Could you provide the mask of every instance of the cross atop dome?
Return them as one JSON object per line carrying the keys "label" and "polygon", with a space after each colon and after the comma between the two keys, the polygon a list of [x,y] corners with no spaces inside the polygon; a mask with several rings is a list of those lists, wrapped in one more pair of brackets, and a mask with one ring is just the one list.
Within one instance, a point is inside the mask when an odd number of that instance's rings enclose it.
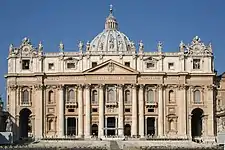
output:
{"label": "cross atop dome", "polygon": [[110,8],[110,12],[108,17],[106,18],[105,27],[106,30],[118,30],[118,24],[116,19],[113,15],[113,6],[111,3]]}

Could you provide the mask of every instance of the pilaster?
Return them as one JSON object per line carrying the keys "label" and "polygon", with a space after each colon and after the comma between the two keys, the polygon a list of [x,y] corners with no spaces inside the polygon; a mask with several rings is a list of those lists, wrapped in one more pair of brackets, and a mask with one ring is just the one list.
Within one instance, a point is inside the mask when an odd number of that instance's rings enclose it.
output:
{"label": "pilaster", "polygon": [[86,85],[85,86],[85,91],[86,105],[86,114],[85,112],[86,116],[86,120],[85,125],[86,129],[85,132],[85,136],[86,138],[90,138],[91,133],[90,129],[91,131],[91,105],[90,100],[91,102],[90,97],[90,85],[88,84]]}
{"label": "pilaster", "polygon": [[104,125],[104,91],[103,93],[104,89],[104,85],[102,84],[100,84],[99,87],[99,125],[98,132],[98,136],[100,139],[103,135],[104,137],[104,129],[103,131]]}
{"label": "pilaster", "polygon": [[59,94],[58,99],[59,97],[58,104],[58,112],[59,110],[58,115],[58,136],[59,138],[63,138],[64,136],[64,87],[63,85],[59,85],[57,86],[58,90],[58,96]]}
{"label": "pilaster", "polygon": [[144,138],[144,85],[141,84],[139,87],[139,96],[138,94],[139,98],[138,97],[139,104],[139,134],[141,138]]}
{"label": "pilaster", "polygon": [[131,136],[136,137],[137,135],[137,118],[138,120],[137,115],[137,86],[138,85],[134,84],[132,86],[132,123]]}

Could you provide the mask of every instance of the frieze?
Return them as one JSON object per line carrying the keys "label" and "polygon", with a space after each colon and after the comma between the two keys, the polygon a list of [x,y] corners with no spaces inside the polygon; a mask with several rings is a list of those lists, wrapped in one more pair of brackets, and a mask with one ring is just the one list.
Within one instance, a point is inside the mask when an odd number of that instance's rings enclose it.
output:
{"label": "frieze", "polygon": [[168,76],[164,79],[167,80],[179,80],[179,77],[175,76]]}
{"label": "frieze", "polygon": [[124,80],[128,78],[124,76],[91,76],[93,77],[88,77],[88,79],[93,80],[102,80],[100,81],[109,80]]}
{"label": "frieze", "polygon": [[45,85],[46,89],[56,89],[57,87],[57,85],[46,85],[46,87]]}

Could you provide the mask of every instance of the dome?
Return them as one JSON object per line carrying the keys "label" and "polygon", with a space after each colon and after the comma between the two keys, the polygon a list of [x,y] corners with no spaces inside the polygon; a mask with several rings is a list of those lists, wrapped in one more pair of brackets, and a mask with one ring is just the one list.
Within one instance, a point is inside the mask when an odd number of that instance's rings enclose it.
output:
{"label": "dome", "polygon": [[134,44],[129,39],[126,35],[118,30],[118,24],[116,19],[113,15],[112,5],[110,8],[110,13],[108,17],[106,19],[105,25],[105,29],[100,33],[91,41],[90,46],[90,51],[107,51],[111,52],[116,51],[131,51],[132,48],[134,48]]}

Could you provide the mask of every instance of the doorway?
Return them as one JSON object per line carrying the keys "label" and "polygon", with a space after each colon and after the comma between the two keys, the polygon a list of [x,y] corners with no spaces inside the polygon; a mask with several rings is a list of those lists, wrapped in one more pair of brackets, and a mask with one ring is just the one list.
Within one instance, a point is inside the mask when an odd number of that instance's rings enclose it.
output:
{"label": "doorway", "polygon": [[155,135],[155,118],[153,117],[148,117],[147,120],[147,135],[151,135],[151,136]]}
{"label": "doorway", "polygon": [[67,118],[67,135],[72,136],[76,135],[76,118],[73,117],[69,118],[71,117]]}
{"label": "doorway", "polygon": [[115,121],[115,117],[108,117],[107,120],[107,135],[115,135],[115,128],[116,126]]}
{"label": "doorway", "polygon": [[93,124],[92,127],[92,135],[94,136],[98,136],[98,125],[97,124]]}
{"label": "doorway", "polygon": [[124,135],[127,136],[131,136],[131,128],[130,124],[126,124],[124,127]]}
{"label": "doorway", "polygon": [[191,126],[192,138],[197,137],[201,137],[202,135],[202,120],[203,110],[199,108],[197,108],[192,111]]}
{"label": "doorway", "polygon": [[21,110],[19,114],[20,114],[19,119],[19,125],[20,137],[25,138],[29,137],[28,136],[28,133],[32,133],[32,126],[30,118],[31,112],[29,109],[25,108]]}

